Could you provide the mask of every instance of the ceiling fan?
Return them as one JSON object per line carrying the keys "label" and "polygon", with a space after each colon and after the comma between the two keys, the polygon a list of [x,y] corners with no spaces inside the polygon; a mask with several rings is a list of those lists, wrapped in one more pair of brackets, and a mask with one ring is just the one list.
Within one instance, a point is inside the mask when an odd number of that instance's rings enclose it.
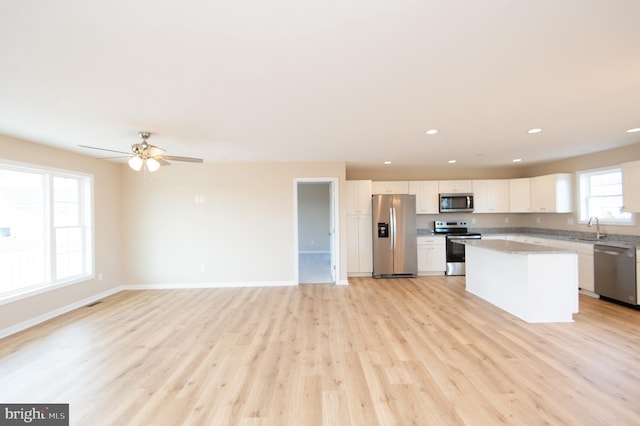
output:
{"label": "ceiling fan", "polygon": [[141,142],[131,145],[132,153],[83,145],[79,145],[80,147],[124,154],[123,156],[109,157],[100,157],[100,159],[129,158],[128,163],[131,168],[136,171],[140,171],[144,166],[150,172],[154,172],[162,166],[171,164],[166,160],[200,163],[204,161],[199,158],[176,156],[164,155],[165,150],[161,148],[152,145],[147,142],[152,133],[144,131],[140,131],[139,135]]}

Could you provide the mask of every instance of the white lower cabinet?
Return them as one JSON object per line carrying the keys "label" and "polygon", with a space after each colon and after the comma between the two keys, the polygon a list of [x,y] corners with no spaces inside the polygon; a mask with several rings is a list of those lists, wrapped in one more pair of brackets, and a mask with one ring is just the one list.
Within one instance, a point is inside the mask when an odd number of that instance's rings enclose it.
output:
{"label": "white lower cabinet", "polygon": [[586,254],[582,252],[578,251],[579,273],[579,287],[584,290],[587,290],[591,292],[595,292],[594,281],[594,263],[593,248],[591,248],[591,254]]}
{"label": "white lower cabinet", "polygon": [[418,236],[417,241],[418,267],[418,275],[427,275],[444,274],[446,267],[446,255],[445,238],[442,236]]}
{"label": "white lower cabinet", "polygon": [[347,276],[370,276],[373,271],[372,248],[372,215],[347,215]]}

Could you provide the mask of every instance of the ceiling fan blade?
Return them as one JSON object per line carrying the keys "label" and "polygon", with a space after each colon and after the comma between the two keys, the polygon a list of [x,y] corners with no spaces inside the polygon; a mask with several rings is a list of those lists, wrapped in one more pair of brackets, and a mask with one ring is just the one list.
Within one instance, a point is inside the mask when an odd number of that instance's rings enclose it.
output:
{"label": "ceiling fan blade", "polygon": [[189,162],[198,163],[202,163],[204,159],[188,157],[175,156],[163,155],[162,158],[166,160],[177,161]]}
{"label": "ceiling fan blade", "polygon": [[170,163],[164,160],[164,157],[158,157],[154,159],[162,166],[170,165]]}
{"label": "ceiling fan blade", "polygon": [[135,155],[131,154],[129,155],[123,156],[119,156],[101,157],[96,157],[96,159],[118,159],[129,158]]}
{"label": "ceiling fan blade", "polygon": [[129,152],[120,151],[108,149],[95,147],[82,145],[77,145],[80,147],[92,149],[105,151],[118,153],[128,155],[126,156],[130,156],[132,154]]}
{"label": "ceiling fan blade", "polygon": [[146,154],[152,157],[154,157],[162,155],[165,151],[164,149],[151,145],[149,145],[145,152],[146,152]]}

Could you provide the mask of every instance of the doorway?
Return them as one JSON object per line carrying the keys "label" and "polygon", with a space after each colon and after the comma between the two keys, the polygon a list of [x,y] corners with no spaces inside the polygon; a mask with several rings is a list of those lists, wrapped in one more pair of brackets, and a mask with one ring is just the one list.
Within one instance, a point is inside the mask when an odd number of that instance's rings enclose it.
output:
{"label": "doorway", "polygon": [[335,184],[333,179],[296,179],[296,252],[297,278],[299,284],[336,283],[336,271],[337,273],[335,250],[336,231],[335,220]]}

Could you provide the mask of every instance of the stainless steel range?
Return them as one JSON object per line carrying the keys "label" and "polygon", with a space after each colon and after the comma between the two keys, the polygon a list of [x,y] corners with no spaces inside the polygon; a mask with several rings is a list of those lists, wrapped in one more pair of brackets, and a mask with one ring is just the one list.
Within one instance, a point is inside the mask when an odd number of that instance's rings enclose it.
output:
{"label": "stainless steel range", "polygon": [[434,234],[444,234],[446,239],[446,275],[466,275],[465,264],[465,245],[455,243],[455,241],[465,239],[481,239],[481,234],[468,232],[467,221],[461,220],[455,220],[451,221],[434,221]]}

